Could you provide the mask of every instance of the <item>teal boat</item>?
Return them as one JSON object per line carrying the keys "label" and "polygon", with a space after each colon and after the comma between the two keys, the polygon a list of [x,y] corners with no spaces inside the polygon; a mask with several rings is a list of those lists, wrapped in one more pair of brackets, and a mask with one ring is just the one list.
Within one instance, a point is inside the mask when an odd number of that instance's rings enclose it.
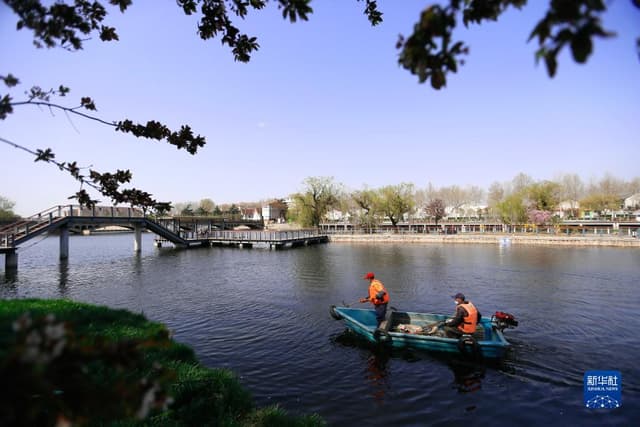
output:
{"label": "teal boat", "polygon": [[446,338],[438,327],[451,316],[439,314],[405,312],[389,310],[386,318],[378,328],[374,310],[354,308],[343,306],[330,306],[330,315],[337,320],[343,320],[347,328],[362,336],[371,342],[398,348],[411,348],[430,351],[446,352],[476,357],[495,359],[503,357],[510,346],[503,334],[503,329],[517,326],[517,322],[513,316],[507,313],[497,312],[490,318],[482,318],[477,327],[476,332],[470,335],[464,335],[460,338]]}

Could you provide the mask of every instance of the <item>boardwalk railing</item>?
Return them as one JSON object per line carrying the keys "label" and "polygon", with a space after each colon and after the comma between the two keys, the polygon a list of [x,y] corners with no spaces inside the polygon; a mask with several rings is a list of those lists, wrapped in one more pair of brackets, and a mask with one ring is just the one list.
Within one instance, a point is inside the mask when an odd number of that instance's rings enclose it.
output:
{"label": "boardwalk railing", "polygon": [[201,233],[199,237],[210,240],[238,241],[255,242],[275,243],[280,242],[287,242],[312,238],[320,236],[320,234],[315,230],[276,231],[243,231],[236,230],[232,231],[216,231]]}

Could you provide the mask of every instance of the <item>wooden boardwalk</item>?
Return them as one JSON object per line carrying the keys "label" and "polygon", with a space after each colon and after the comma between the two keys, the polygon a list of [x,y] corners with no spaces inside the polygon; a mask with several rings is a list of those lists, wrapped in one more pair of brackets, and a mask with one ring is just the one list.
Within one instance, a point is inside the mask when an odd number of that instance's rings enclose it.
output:
{"label": "wooden boardwalk", "polygon": [[[328,236],[325,234],[321,234],[314,230],[276,231],[250,230],[215,230],[210,232],[198,233],[183,233],[182,237],[191,245],[229,246],[244,247],[263,246],[275,249],[279,249],[328,242]],[[156,245],[160,247],[169,242],[165,239],[161,238],[156,238]]]}

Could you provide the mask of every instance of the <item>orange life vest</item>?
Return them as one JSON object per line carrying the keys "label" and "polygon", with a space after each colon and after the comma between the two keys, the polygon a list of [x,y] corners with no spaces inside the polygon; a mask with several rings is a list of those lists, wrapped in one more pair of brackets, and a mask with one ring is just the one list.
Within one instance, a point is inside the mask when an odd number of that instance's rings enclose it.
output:
{"label": "orange life vest", "polygon": [[476,330],[478,319],[478,312],[476,308],[470,301],[465,301],[467,302],[461,303],[468,314],[463,319],[463,323],[458,326],[459,330],[466,334],[473,334]]}
{"label": "orange life vest", "polygon": [[[369,289],[369,299],[374,305],[378,305],[385,304],[389,302],[389,295],[381,281],[375,279],[371,281]],[[386,292],[381,300],[376,299],[376,295],[381,291]]]}

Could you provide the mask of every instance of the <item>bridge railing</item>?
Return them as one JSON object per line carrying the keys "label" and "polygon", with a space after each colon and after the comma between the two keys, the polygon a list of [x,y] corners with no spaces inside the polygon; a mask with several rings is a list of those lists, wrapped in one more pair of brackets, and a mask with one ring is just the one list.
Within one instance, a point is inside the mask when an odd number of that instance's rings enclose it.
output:
{"label": "bridge railing", "polygon": [[87,207],[77,205],[58,205],[42,211],[38,213],[5,226],[0,229],[0,246],[5,247],[11,247],[15,245],[17,241],[37,231],[41,231],[44,228],[63,218],[76,217],[117,218],[143,218],[145,213],[141,210],[128,207],[99,206]]}
{"label": "bridge railing", "polygon": [[67,217],[100,217],[123,218],[141,218],[145,216],[143,210],[127,207],[101,206],[86,207],[79,205],[58,205],[38,213],[26,218],[27,221],[37,222],[46,221],[50,221],[56,218]]}

